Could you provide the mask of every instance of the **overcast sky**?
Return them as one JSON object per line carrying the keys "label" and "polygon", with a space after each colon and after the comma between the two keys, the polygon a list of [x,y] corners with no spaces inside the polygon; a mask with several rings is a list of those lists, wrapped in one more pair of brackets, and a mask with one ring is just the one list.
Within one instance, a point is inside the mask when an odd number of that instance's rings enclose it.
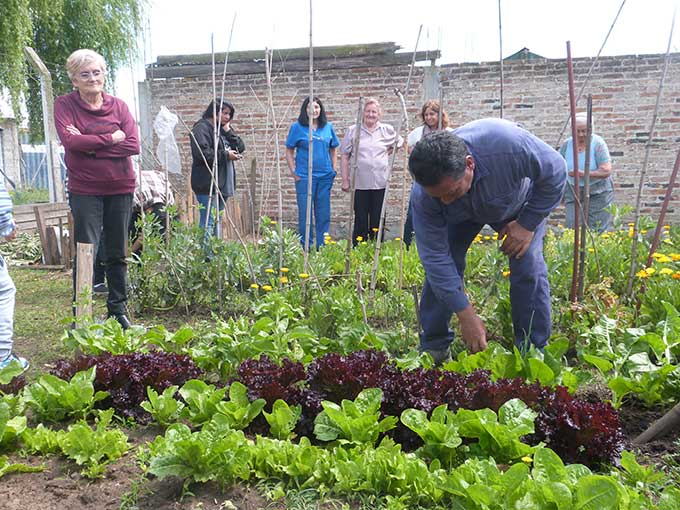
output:
{"label": "overcast sky", "polygon": [[[313,0],[313,43],[318,46],[394,41],[408,51],[413,51],[420,24],[423,28],[418,50],[440,49],[443,55],[438,63],[489,61],[499,59],[498,0]],[[143,38],[140,63],[133,73],[121,73],[116,88],[119,95],[130,101],[133,81],[143,79],[143,64],[154,62],[158,55],[210,53],[212,33],[216,52],[227,50],[232,22],[235,18],[231,50],[306,47],[309,43],[309,0],[151,0],[148,25]],[[566,58],[566,41],[570,39],[573,57],[596,56],[623,0],[501,0],[503,43],[503,55],[507,56],[525,47],[547,58]],[[606,55],[665,53],[673,14],[680,0],[627,0],[603,52]],[[680,27],[675,28],[671,51],[680,51]]]}

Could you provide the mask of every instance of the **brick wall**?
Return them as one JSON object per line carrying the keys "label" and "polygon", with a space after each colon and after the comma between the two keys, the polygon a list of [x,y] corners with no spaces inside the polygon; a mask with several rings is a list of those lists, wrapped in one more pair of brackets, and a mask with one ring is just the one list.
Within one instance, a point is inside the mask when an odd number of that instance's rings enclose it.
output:
{"label": "brick wall", "polygon": [[[593,94],[595,131],[607,141],[612,152],[617,204],[634,204],[636,192],[663,62],[663,55],[601,57],[584,92]],[[539,60],[504,62],[504,117],[519,122],[552,145],[556,142],[569,110],[566,60]],[[250,157],[257,159],[256,217],[265,214],[277,218],[276,149],[273,123],[267,112],[267,89],[264,73],[228,76],[224,96],[236,106],[235,128],[247,143],[247,158],[238,169],[238,188],[246,190]],[[394,88],[404,88],[410,66],[403,64],[316,71],[314,77],[315,94],[324,102],[329,120],[340,138],[355,120],[358,95],[378,97],[383,106],[383,122],[398,125],[401,109]],[[478,118],[499,115],[499,65],[495,63],[445,65],[438,69],[445,96],[444,102],[453,126]],[[659,110],[655,140],[651,150],[643,199],[645,214],[656,214],[663,196],[680,138],[680,66],[676,55],[669,68]],[[283,196],[283,222],[295,226],[297,211],[293,186],[287,170],[284,143],[289,125],[297,118],[300,106],[309,89],[307,72],[278,72],[273,75],[273,102],[277,121]],[[189,127],[198,119],[212,97],[211,77],[207,75],[148,79],[149,101],[148,110],[153,117],[162,104],[177,113]],[[392,180],[393,185],[388,198],[388,225],[396,236],[403,178],[403,156],[400,152]],[[338,178],[332,194],[332,235],[344,235],[348,217],[349,197],[341,191]],[[424,99],[423,85],[426,68],[416,67],[406,99],[411,129],[418,123],[416,116]],[[175,130],[183,160],[183,170],[188,179],[191,163],[188,132],[181,124]],[[592,59],[574,59],[577,92],[591,64]],[[676,194],[669,210],[671,221],[678,222],[680,218]],[[563,213],[556,211],[553,220],[559,221]],[[186,190],[186,180],[178,188]],[[580,103],[585,109],[585,94]],[[571,134],[568,127],[563,140]]]}

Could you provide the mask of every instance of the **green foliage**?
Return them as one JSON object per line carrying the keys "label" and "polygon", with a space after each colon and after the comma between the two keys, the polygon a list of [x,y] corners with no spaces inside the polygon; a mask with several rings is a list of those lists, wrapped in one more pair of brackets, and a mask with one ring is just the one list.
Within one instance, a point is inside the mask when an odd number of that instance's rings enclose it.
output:
{"label": "green foliage", "polygon": [[213,416],[217,411],[217,405],[225,396],[227,388],[215,389],[215,386],[207,384],[203,381],[194,379],[186,382],[179,391],[180,394],[186,403],[186,407],[182,411],[181,416],[188,419],[195,425],[200,426],[211,420]]}
{"label": "green foliage", "polygon": [[266,403],[265,399],[260,399],[250,402],[247,396],[247,389],[242,383],[235,381],[229,386],[229,401],[221,401],[217,403],[215,407],[216,411],[212,420],[221,426],[239,430],[244,429],[259,415]]}
{"label": "green foliage", "polygon": [[6,474],[15,473],[20,473],[39,472],[44,471],[45,468],[44,465],[38,466],[29,466],[25,464],[21,463],[10,463],[7,456],[3,455],[0,458],[0,478]]}
{"label": "green foliage", "polygon": [[69,427],[67,432],[60,436],[59,442],[62,453],[68,458],[73,460],[80,466],[85,466],[81,474],[89,478],[98,478],[103,476],[108,463],[121,457],[129,448],[126,435],[121,430],[106,430],[112,419],[114,409],[100,412],[94,431],[85,421],[81,421]]}
{"label": "green foliage", "polygon": [[32,46],[52,74],[54,94],[59,95],[70,91],[72,87],[65,70],[65,61],[71,52],[79,48],[91,48],[103,55],[107,62],[112,80],[115,70],[128,63],[135,50],[134,42],[142,27],[144,0],[89,0],[85,2],[74,0],[8,0],[3,2],[0,23],[0,54],[4,55],[0,62],[0,87],[5,87],[9,90],[16,117],[20,118],[20,96],[28,91],[28,105],[31,123],[31,131],[34,135],[42,132],[42,120],[39,84],[29,77],[28,67],[23,52],[23,46]]}
{"label": "green foliage", "polygon": [[49,374],[42,375],[39,379],[24,390],[24,399],[28,408],[35,412],[38,418],[42,420],[54,422],[62,420],[68,417],[87,417],[96,402],[104,399],[108,396],[107,392],[100,391],[94,392],[95,366],[87,370],[76,373],[69,382]]}
{"label": "green foliage", "polygon": [[277,439],[290,439],[293,435],[293,431],[302,413],[302,407],[299,405],[291,406],[281,399],[277,399],[273,404],[271,413],[263,412],[266,420],[270,426],[270,434]]}
{"label": "green foliage", "polygon": [[341,406],[329,401],[322,401],[323,410],[315,419],[314,433],[317,439],[324,441],[333,441],[338,439],[341,444],[375,444],[380,434],[392,429],[397,425],[398,417],[388,416],[380,420],[380,408],[382,400],[382,390],[375,388],[369,388],[361,391],[354,401],[342,400]]}
{"label": "green foliage", "polygon": [[402,412],[400,419],[403,424],[420,436],[424,443],[420,452],[426,459],[437,459],[447,468],[455,467],[463,461],[459,447],[463,443],[458,431],[458,425],[455,421],[455,414],[448,411],[447,405],[441,405],[434,409],[429,420],[424,410],[408,409]]}
{"label": "green foliage", "polygon": [[12,416],[10,406],[4,402],[0,402],[0,448],[4,448],[14,443],[26,428],[27,420],[25,416]]}
{"label": "green foliage", "polygon": [[169,387],[160,395],[151,387],[147,387],[148,400],[140,404],[143,409],[150,413],[154,420],[161,425],[166,426],[176,422],[179,418],[184,407],[183,403],[175,399],[174,396],[177,391],[178,387],[174,385]]}
{"label": "green foliage", "polygon": [[91,323],[79,328],[66,330],[62,336],[62,341],[67,348],[73,351],[79,350],[86,354],[98,355],[107,352],[115,355],[139,352],[149,352],[146,347],[147,339],[144,335],[144,329],[138,326],[133,326],[125,331],[114,318],[109,318],[103,324]]}

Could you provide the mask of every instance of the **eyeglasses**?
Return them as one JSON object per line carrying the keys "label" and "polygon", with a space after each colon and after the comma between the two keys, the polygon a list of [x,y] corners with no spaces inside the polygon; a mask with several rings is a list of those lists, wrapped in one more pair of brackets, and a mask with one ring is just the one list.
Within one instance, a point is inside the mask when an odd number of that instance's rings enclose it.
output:
{"label": "eyeglasses", "polygon": [[83,80],[87,80],[91,77],[96,79],[99,78],[105,74],[103,71],[99,70],[95,70],[91,71],[87,71],[78,73],[79,78]]}

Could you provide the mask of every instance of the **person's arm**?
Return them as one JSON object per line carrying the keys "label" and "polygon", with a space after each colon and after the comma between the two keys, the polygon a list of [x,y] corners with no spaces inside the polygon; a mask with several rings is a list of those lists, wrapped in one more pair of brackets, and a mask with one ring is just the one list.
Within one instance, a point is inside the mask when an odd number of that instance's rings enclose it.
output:
{"label": "person's arm", "polygon": [[8,242],[16,237],[16,226],[12,212],[13,206],[11,198],[1,179],[0,182],[0,236],[4,237]]}
{"label": "person's arm", "polygon": [[231,148],[235,150],[240,154],[244,153],[246,148],[245,144],[240,136],[235,133],[233,129],[230,126],[228,131],[225,130],[225,136]]}
{"label": "person's arm", "polygon": [[209,123],[199,122],[193,128],[190,136],[192,157],[194,165],[203,166],[207,164],[207,168],[211,168],[214,160],[214,133]]}
{"label": "person's arm", "polygon": [[82,134],[75,124],[76,120],[72,112],[71,107],[67,104],[68,100],[66,96],[62,96],[55,99],[54,108],[55,127],[59,138],[63,146],[67,149],[87,153],[106,148],[122,142],[126,136],[122,130],[115,130],[111,133],[105,134]]}
{"label": "person's arm", "polygon": [[343,191],[348,192],[350,189],[350,160],[353,148],[353,141],[355,129],[353,125],[347,129],[343,138],[340,144],[341,162],[341,173],[342,183],[341,187]]}
{"label": "person's arm", "polygon": [[302,178],[295,173],[295,149],[290,148],[286,146],[286,159],[289,170],[291,177],[293,177],[296,182]]}
{"label": "person's arm", "polygon": [[337,154],[336,149],[335,147],[331,147],[330,149],[329,147],[329,153],[332,171],[336,172],[336,162]]}
{"label": "person's arm", "polygon": [[120,112],[120,131],[124,132],[125,138],[121,141],[111,146],[94,151],[94,157],[99,158],[124,157],[135,155],[140,153],[140,146],[137,125],[125,103],[122,102]]}
{"label": "person's arm", "polygon": [[464,342],[472,352],[477,352],[486,348],[486,334],[484,326],[465,294],[463,282],[456,268],[450,253],[450,248],[448,238],[448,227],[445,215],[445,206],[437,200],[427,196],[420,186],[416,184],[412,193],[412,200],[414,229],[416,233],[416,242],[421,262],[424,268],[427,281],[436,298],[458,317]]}
{"label": "person's arm", "polygon": [[350,183],[349,168],[350,164],[349,159],[349,155],[341,152],[341,173],[342,183],[341,187],[342,191],[347,192],[350,190]]}

